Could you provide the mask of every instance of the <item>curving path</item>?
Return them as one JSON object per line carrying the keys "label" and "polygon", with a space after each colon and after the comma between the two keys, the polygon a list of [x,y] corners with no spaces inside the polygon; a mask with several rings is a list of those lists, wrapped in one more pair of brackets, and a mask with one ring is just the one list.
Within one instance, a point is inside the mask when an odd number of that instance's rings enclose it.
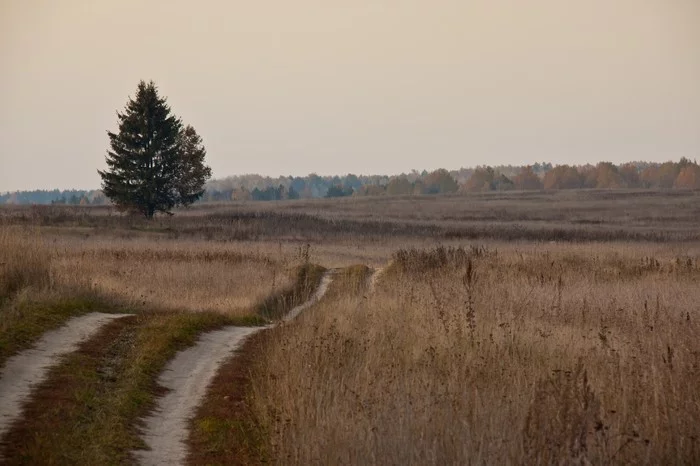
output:
{"label": "curving path", "polygon": [[23,406],[32,394],[33,388],[45,380],[50,369],[59,363],[61,357],[76,350],[81,343],[91,338],[102,326],[115,319],[128,316],[130,314],[117,314],[91,313],[83,316],[72,318],[62,327],[45,333],[35,345],[34,348],[23,351],[9,359],[0,371],[0,437],[8,431],[12,424],[22,413]]}
{"label": "curving path", "polygon": [[378,281],[388,268],[392,265],[393,261],[391,261],[386,265],[382,267],[375,268],[369,278],[369,282],[368,286],[369,290],[369,293],[373,293],[375,291]]}
{"label": "curving path", "polygon": [[[238,348],[249,335],[270,327],[239,327],[231,326],[202,335],[196,345],[180,352],[172,359],[158,379],[159,384],[170,391],[158,400],[156,410],[144,420],[142,437],[149,449],[136,451],[133,455],[141,465],[173,465],[184,464],[187,454],[186,440],[188,435],[188,422],[203,399],[209,386],[221,364]],[[322,298],[332,280],[332,271],[328,271],[324,275],[318,288],[310,300],[293,309],[284,317],[284,321],[289,321]]]}
{"label": "curving path", "polygon": [[283,318],[283,322],[289,322],[298,316],[301,312],[310,307],[320,300],[324,296],[327,291],[328,287],[332,281],[334,270],[329,270],[324,274],[318,287],[313,296],[307,301],[289,311]]}
{"label": "curving path", "polygon": [[167,465],[182,464],[186,458],[187,450],[185,442],[188,436],[187,423],[204,397],[207,388],[216,374],[218,368],[232,352],[238,348],[247,336],[266,327],[239,327],[231,326],[203,334],[195,346],[179,352],[168,364],[158,380],[158,384],[169,390],[167,394],[159,399],[156,410],[145,419],[142,437],[149,449],[136,451],[135,456],[140,464],[149,465]]}

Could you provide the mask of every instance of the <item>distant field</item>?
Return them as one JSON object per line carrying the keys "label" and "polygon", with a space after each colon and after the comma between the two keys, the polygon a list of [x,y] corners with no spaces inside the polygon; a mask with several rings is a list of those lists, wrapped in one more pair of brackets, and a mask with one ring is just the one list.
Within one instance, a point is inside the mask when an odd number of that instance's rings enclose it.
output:
{"label": "distant field", "polygon": [[0,223],[9,224],[36,225],[58,227],[76,227],[74,234],[80,234],[80,228],[90,228],[89,232],[119,236],[135,236],[140,232],[159,234],[165,237],[195,236],[206,239],[235,241],[248,240],[311,240],[322,243],[330,239],[357,240],[365,238],[432,238],[438,240],[571,241],[700,241],[700,191],[616,191],[585,190],[581,191],[515,192],[444,196],[383,196],[301,201],[247,202],[198,205],[171,218],[160,218],[150,223],[140,219],[126,219],[105,207],[68,207],[50,206],[16,207],[4,206],[0,211]]}
{"label": "distant field", "polygon": [[[106,207],[0,206],[0,362],[76,312],[105,308],[140,315],[104,331],[114,339],[103,352],[121,354],[124,373],[151,348],[162,348],[167,357],[135,364],[140,378],[133,397],[152,390],[157,371],[177,349],[192,344],[199,333],[226,324],[280,314],[303,299],[293,291],[306,270],[336,269],[328,294],[291,323],[256,334],[220,371],[206,401],[191,423],[190,464],[244,463],[445,464],[691,464],[700,462],[700,342],[700,192],[687,191],[600,191],[594,190],[433,196],[341,198],[325,200],[204,204],[152,221],[120,215]],[[106,436],[90,447],[94,459],[116,454],[129,464],[124,448],[135,446],[129,426],[148,409],[148,403],[111,418],[121,436],[114,446]],[[27,450],[38,456],[63,416],[89,416],[77,402],[72,411],[10,433],[15,440],[28,431],[38,432]],[[123,413],[104,387],[122,386],[120,381],[94,382],[89,372],[106,356],[94,349],[71,358],[90,362],[80,374],[96,386],[96,404]],[[117,344],[132,334],[157,338],[150,346],[121,353]],[[100,416],[91,417],[90,432],[108,433],[111,429]],[[76,449],[88,437],[70,439]],[[66,367],[60,375],[77,384]],[[41,413],[40,398],[31,407]]]}

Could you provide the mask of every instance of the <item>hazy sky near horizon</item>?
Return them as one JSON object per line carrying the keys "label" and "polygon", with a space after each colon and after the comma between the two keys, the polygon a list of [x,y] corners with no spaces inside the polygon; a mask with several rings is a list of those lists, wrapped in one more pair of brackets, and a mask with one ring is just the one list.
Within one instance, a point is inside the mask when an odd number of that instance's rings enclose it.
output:
{"label": "hazy sky near horizon", "polygon": [[413,169],[455,168],[485,164],[621,162],[633,160],[663,161],[683,157],[700,158],[700,0],[271,0],[251,1],[199,0],[0,0],[0,192],[20,189],[97,188],[108,144],[107,130],[116,130],[116,110],[122,110],[141,79],[154,80],[174,111],[202,135],[215,178],[244,173],[283,175],[366,173],[398,173]]}

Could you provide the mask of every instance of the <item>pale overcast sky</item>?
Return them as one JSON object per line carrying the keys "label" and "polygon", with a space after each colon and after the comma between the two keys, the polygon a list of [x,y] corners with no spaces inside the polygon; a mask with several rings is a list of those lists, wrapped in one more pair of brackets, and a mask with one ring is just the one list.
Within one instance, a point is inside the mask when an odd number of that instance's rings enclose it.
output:
{"label": "pale overcast sky", "polygon": [[254,172],[269,175],[369,173],[398,173],[412,169],[455,168],[485,164],[521,164],[544,160],[556,163],[677,159],[683,156],[700,159],[700,0],[186,0],[0,0],[0,191],[39,188],[97,188],[108,142],[106,131],[116,129],[116,110],[121,110],[141,79],[154,80],[182,120],[193,125],[204,139],[215,177]]}

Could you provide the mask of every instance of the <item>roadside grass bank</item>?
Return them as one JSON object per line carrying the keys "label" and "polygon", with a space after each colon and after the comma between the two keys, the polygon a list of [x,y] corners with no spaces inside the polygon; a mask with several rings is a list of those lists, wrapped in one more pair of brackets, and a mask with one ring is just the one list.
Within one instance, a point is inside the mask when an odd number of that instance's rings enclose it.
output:
{"label": "roadside grass bank", "polygon": [[124,309],[97,297],[87,295],[70,298],[66,296],[57,297],[44,294],[38,297],[20,296],[0,306],[0,361],[0,369],[8,358],[23,350],[31,348],[46,332],[60,327],[71,318],[92,312],[121,313],[127,313]]}
{"label": "roadside grass bank", "polygon": [[195,416],[190,423],[190,434],[187,441],[189,452],[186,464],[195,466],[204,464],[251,465],[268,464],[269,460],[267,433],[264,427],[259,422],[252,408],[252,399],[250,369],[254,366],[267,331],[261,331],[247,338],[241,347],[220,368]]}
{"label": "roadside grass bank", "polygon": [[70,318],[94,311],[109,312],[118,312],[119,308],[96,294],[83,290],[58,290],[53,287],[53,278],[54,255],[38,231],[20,228],[0,227],[0,368],[12,356],[20,351],[30,348],[46,332],[60,327]]}
{"label": "roadside grass bank", "polygon": [[161,313],[144,314],[124,318],[109,324],[95,337],[83,344],[77,352],[71,354],[52,370],[47,381],[39,386],[35,395],[26,407],[26,416],[13,427],[3,440],[3,458],[9,464],[126,464],[131,462],[128,451],[144,447],[138,435],[138,421],[153,408],[155,399],[161,391],[155,381],[165,365],[179,350],[192,346],[200,334],[228,325],[238,325],[248,323],[216,313]]}
{"label": "roadside grass bank", "polygon": [[[234,464],[247,465],[268,463],[269,455],[266,426],[261,423],[252,406],[254,396],[251,376],[251,372],[256,366],[260,351],[278,327],[274,327],[250,336],[219,370],[208,391],[205,399],[190,424],[188,464]],[[295,286],[281,294],[272,297],[260,306],[259,310],[274,319],[279,319],[292,309],[308,301],[316,291],[326,270],[322,267],[308,263],[298,268]],[[339,270],[322,301],[330,294],[337,293],[364,283],[369,269],[363,265]],[[294,325],[292,321],[283,326]],[[296,319],[303,318],[303,313]]]}
{"label": "roadside grass bank", "polygon": [[302,265],[295,267],[290,273],[294,277],[290,285],[272,294],[260,302],[256,307],[256,314],[267,320],[279,320],[290,310],[299,305],[309,300],[319,285],[326,269],[322,266],[306,262]]}
{"label": "roadside grass bank", "polygon": [[367,291],[368,280],[372,272],[370,268],[365,265],[359,264],[340,269],[335,275],[335,279],[330,285],[327,295],[329,299],[336,299],[342,296],[350,295],[354,296],[359,295]]}

